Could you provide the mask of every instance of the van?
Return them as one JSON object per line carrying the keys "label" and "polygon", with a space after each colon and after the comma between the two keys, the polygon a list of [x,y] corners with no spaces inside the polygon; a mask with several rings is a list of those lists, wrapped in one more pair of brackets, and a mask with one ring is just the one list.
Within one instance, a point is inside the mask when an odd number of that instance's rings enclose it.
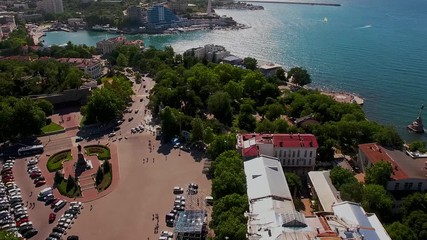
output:
{"label": "van", "polygon": [[206,198],[205,196],[205,201],[206,205],[212,205],[213,203],[213,197],[211,196],[207,196]]}
{"label": "van", "polygon": [[50,187],[48,187],[44,189],[39,193],[39,196],[43,196],[48,193],[51,192],[52,192],[53,189]]}

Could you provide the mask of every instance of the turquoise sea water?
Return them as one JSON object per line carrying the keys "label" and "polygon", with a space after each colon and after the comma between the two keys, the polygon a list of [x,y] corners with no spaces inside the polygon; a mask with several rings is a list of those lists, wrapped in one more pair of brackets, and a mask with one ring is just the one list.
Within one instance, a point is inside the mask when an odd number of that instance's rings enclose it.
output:
{"label": "turquoise sea water", "polygon": [[[427,134],[421,135],[409,134],[404,127],[416,118],[420,104],[427,104],[427,1],[423,0],[378,0],[338,1],[327,0],[330,2],[341,3],[342,7],[333,7],[302,5],[263,4],[265,11],[217,10],[219,14],[233,17],[236,21],[247,25],[252,28],[240,30],[227,30],[203,31],[170,35],[137,35],[129,36],[130,39],[144,39],[146,47],[152,45],[159,48],[170,44],[177,52],[182,52],[189,48],[201,46],[210,43],[222,45],[234,54],[242,57],[251,56],[263,61],[269,61],[281,64],[287,68],[295,66],[302,66],[308,69],[312,76],[313,86],[356,93],[365,99],[364,109],[369,119],[385,124],[395,125],[403,137],[408,140],[420,138],[427,141]],[[98,41],[115,35],[102,33],[81,31],[73,33],[49,32],[45,38],[45,45],[66,43],[68,41],[93,45]],[[422,115],[427,126],[427,112]]]}

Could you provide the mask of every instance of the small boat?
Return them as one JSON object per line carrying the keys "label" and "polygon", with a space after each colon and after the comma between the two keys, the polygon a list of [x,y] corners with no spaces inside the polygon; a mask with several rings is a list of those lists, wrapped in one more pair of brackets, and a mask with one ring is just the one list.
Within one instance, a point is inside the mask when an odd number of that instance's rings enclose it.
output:
{"label": "small boat", "polygon": [[423,133],[425,132],[424,129],[421,116],[422,111],[424,107],[424,105],[422,105],[419,111],[418,118],[417,116],[416,120],[407,126],[407,129],[415,133]]}
{"label": "small boat", "polygon": [[328,22],[328,18],[326,17],[325,16],[323,20],[325,23]]}

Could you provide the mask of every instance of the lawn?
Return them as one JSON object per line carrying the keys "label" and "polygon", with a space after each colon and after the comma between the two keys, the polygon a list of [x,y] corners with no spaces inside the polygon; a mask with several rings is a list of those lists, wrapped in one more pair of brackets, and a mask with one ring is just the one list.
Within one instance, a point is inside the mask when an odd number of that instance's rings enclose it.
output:
{"label": "lawn", "polygon": [[58,191],[59,191],[61,195],[66,196],[70,198],[72,198],[76,197],[81,196],[81,192],[80,187],[73,187],[68,193],[66,190],[67,184],[67,180],[65,179],[63,179],[61,183],[58,186],[57,184]]}
{"label": "lawn", "polygon": [[98,159],[101,160],[106,160],[111,158],[111,156],[109,148],[103,145],[90,145],[84,147],[85,150],[87,155],[97,155]]}
{"label": "lawn", "polygon": [[63,127],[53,122],[51,122],[51,123],[41,128],[42,133],[45,134],[57,131],[65,129]]}
{"label": "lawn", "polygon": [[104,175],[102,182],[97,186],[97,190],[100,192],[108,188],[110,185],[112,181],[112,173],[111,171],[105,174]]}
{"label": "lawn", "polygon": [[71,150],[67,150],[63,151],[56,153],[49,158],[47,162],[47,168],[49,172],[54,172],[63,168],[63,162],[68,161],[72,159],[71,152]]}

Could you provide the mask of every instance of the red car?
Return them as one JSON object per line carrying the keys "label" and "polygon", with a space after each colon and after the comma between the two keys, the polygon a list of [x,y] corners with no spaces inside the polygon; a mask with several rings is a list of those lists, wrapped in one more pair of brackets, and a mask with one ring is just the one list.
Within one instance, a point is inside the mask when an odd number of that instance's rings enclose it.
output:
{"label": "red car", "polygon": [[44,185],[45,183],[46,185],[46,181],[38,181],[40,182],[36,182],[35,187],[39,187]]}
{"label": "red car", "polygon": [[32,173],[31,172],[30,177],[33,179],[37,178],[41,176],[41,173]]}
{"label": "red car", "polygon": [[24,218],[16,222],[16,226],[19,227],[22,223],[27,222],[30,220],[26,217],[27,218]]}
{"label": "red car", "polygon": [[49,223],[53,223],[54,222],[56,218],[56,214],[54,213],[50,213],[49,216]]}
{"label": "red car", "polygon": [[4,175],[8,174],[12,174],[12,170],[10,169],[6,169],[8,170],[2,170],[1,174]]}

